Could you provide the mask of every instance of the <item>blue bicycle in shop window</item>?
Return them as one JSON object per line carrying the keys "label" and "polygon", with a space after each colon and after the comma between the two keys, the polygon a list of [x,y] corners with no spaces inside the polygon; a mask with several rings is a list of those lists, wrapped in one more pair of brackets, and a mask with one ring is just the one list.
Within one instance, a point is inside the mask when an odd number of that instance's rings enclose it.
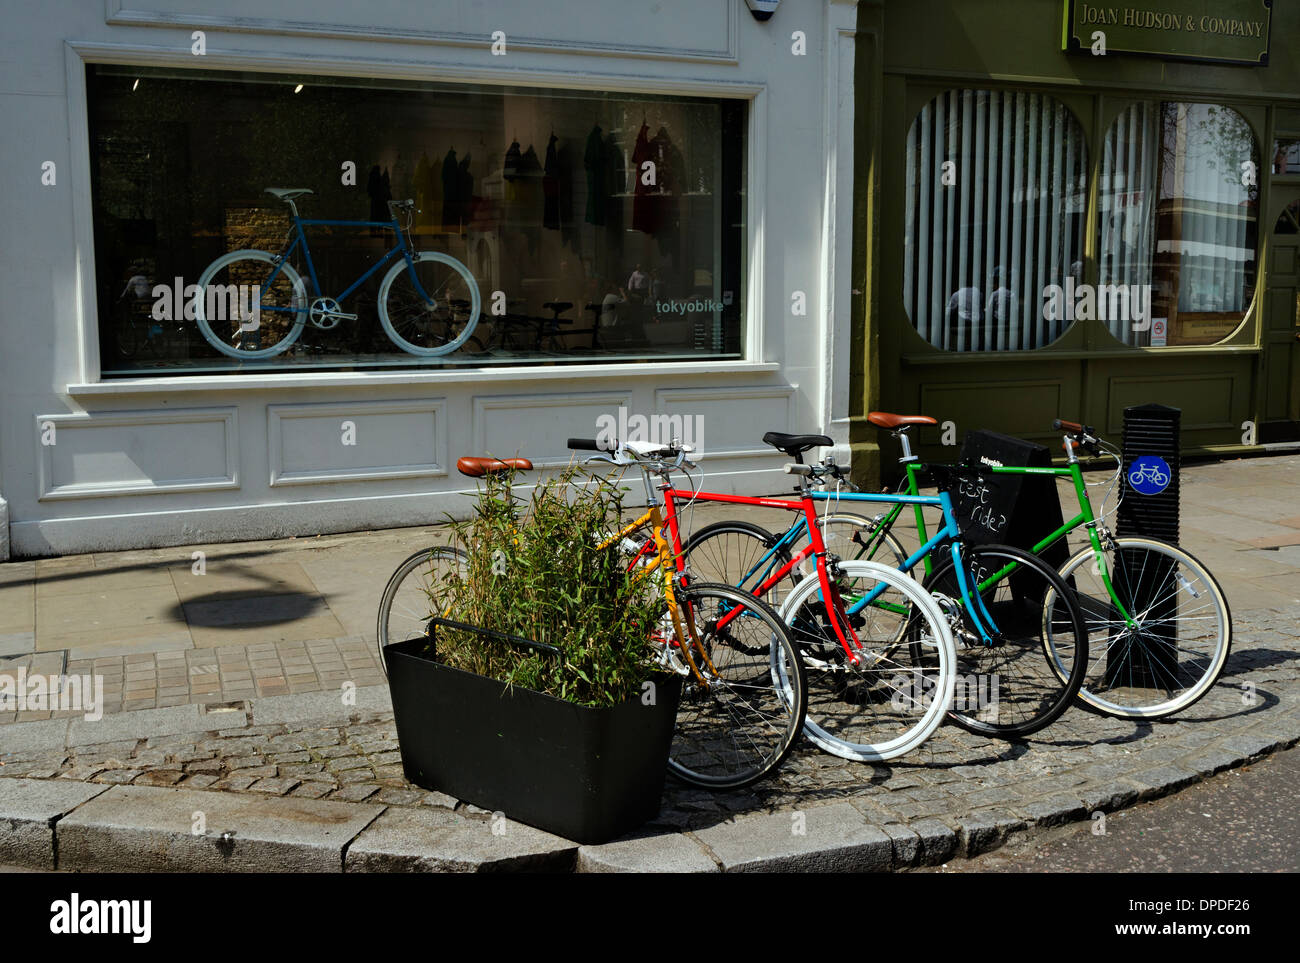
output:
{"label": "blue bicycle in shop window", "polygon": [[[378,317],[389,340],[410,354],[427,357],[446,355],[467,345],[479,320],[481,301],[477,282],[466,266],[446,253],[415,250],[409,234],[415,206],[413,200],[389,201],[390,222],[300,218],[294,200],[312,190],[267,188],[267,192],[290,206],[293,225],[279,254],[253,249],[237,250],[216,259],[202,272],[194,314],[204,338],[221,354],[243,360],[271,358],[291,348],[308,322],[320,330],[330,330],[344,320],[356,320],[357,314],[344,311],[343,303],[384,266],[392,264],[381,283],[378,295]],[[327,297],[321,288],[305,231],[308,226],[383,228],[395,232],[396,244],[340,294]],[[300,249],[308,280],[294,267],[293,256]]]}

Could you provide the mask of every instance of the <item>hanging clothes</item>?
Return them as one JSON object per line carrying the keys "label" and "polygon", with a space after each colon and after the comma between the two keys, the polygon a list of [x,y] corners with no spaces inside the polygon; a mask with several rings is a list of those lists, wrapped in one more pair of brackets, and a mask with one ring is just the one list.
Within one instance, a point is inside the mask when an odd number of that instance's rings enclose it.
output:
{"label": "hanging clothes", "polygon": [[624,197],[627,192],[627,173],[624,150],[611,132],[605,140],[606,208],[606,225],[613,232],[620,232],[615,254],[621,256],[622,241],[621,232],[624,221]]}
{"label": "hanging clothes", "polygon": [[520,146],[517,140],[512,141],[505,154],[503,166],[504,192],[504,199],[507,205],[516,203],[518,199],[517,184],[520,175],[521,151]]}
{"label": "hanging clothes", "polygon": [[560,142],[557,149],[556,178],[558,189],[558,215],[562,244],[570,246],[577,255],[581,253],[579,222],[576,221],[574,211],[574,173],[576,167],[573,149],[568,141]]}
{"label": "hanging clothes", "polygon": [[434,202],[431,189],[436,180],[431,175],[433,169],[426,152],[422,152],[416,166],[414,176],[414,190],[416,209],[414,224],[419,233],[425,233],[431,229],[436,221],[433,208]]}
{"label": "hanging clothes", "polygon": [[585,219],[587,223],[599,226],[606,224],[606,210],[608,197],[607,172],[607,158],[602,129],[596,124],[588,136],[584,152],[584,167],[586,174],[587,186]]}
{"label": "hanging clothes", "polygon": [[633,229],[652,235],[658,230],[660,205],[658,197],[660,193],[657,159],[651,146],[648,125],[642,122],[632,154],[632,165],[634,178]]}
{"label": "hanging clothes", "polygon": [[436,161],[431,160],[428,166],[425,177],[425,188],[428,204],[425,216],[425,225],[429,232],[440,231],[443,217],[443,187],[439,167]]}
{"label": "hanging clothes", "polygon": [[442,165],[441,176],[443,199],[442,230],[448,232],[459,232],[461,217],[461,205],[459,189],[460,183],[460,172],[454,147],[447,152]]}
{"label": "hanging clothes", "polygon": [[559,138],[552,132],[547,146],[542,185],[544,200],[542,227],[553,230],[560,230],[560,200],[559,165],[556,147]]}
{"label": "hanging clothes", "polygon": [[388,221],[387,201],[391,199],[391,193],[387,192],[382,171],[378,165],[374,165],[370,170],[367,182],[367,191],[370,201],[369,221]]}
{"label": "hanging clothes", "polygon": [[681,205],[679,180],[685,169],[683,158],[665,128],[661,126],[650,144],[652,158],[656,166],[657,188],[655,224],[660,253],[667,256],[676,249],[680,235]]}
{"label": "hanging clothes", "polygon": [[472,213],[471,208],[475,178],[470,172],[471,156],[468,152],[458,166],[457,177],[457,185],[459,209],[458,214],[461,225],[468,224]]}
{"label": "hanging clothes", "polygon": [[522,228],[528,242],[530,254],[535,256],[540,242],[540,230],[538,226],[544,204],[543,189],[543,168],[534,148],[531,144],[522,155],[519,162],[519,175],[517,183],[517,207]]}

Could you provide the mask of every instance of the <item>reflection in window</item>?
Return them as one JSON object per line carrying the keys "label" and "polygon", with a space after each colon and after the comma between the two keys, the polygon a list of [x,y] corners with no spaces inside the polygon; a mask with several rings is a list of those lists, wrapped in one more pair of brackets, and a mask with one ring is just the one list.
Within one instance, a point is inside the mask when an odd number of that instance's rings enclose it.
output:
{"label": "reflection in window", "polygon": [[904,304],[913,325],[932,345],[959,352],[1040,348],[1058,337],[1069,322],[1046,319],[1043,310],[1043,290],[1081,272],[1086,198],[1086,148],[1083,132],[1072,113],[1053,98],[1032,93],[979,90],[948,91],[921,109],[908,134],[904,293]]}
{"label": "reflection in window", "polygon": [[1300,138],[1291,138],[1274,141],[1272,156],[1272,174],[1300,174]]}
{"label": "reflection in window", "polygon": [[1099,191],[1099,284],[1150,286],[1150,318],[1166,319],[1167,325],[1151,324],[1147,318],[1115,317],[1106,321],[1112,334],[1123,343],[1141,346],[1164,343],[1170,345],[1210,344],[1220,341],[1238,326],[1252,298],[1256,273],[1259,152],[1248,124],[1237,111],[1216,104],[1138,103],[1122,113],[1108,131],[1103,150]]}
{"label": "reflection in window", "polygon": [[[318,368],[446,367],[739,356],[741,341],[746,103],[736,100],[531,88],[88,65],[95,258],[104,374]],[[205,303],[201,319],[187,293],[220,258],[245,248],[272,253],[219,268],[208,287],[259,292],[260,318],[252,318],[251,297]],[[410,246],[454,261],[391,259],[353,290],[352,284],[396,246],[395,214]],[[269,276],[293,231],[295,209],[302,219],[353,222],[305,226],[310,262],[301,245]],[[312,193],[272,197],[266,188],[308,188]],[[408,268],[384,286],[396,264]],[[469,333],[475,293],[481,305]]]}
{"label": "reflection in window", "polygon": [[1300,199],[1284,208],[1275,225],[1273,233],[1278,234],[1295,234],[1300,233]]}

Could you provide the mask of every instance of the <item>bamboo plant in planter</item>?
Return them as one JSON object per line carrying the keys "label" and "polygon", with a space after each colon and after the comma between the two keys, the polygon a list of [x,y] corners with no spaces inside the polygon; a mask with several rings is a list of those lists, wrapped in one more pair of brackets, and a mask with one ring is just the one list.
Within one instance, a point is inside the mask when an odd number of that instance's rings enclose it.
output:
{"label": "bamboo plant in planter", "polygon": [[538,486],[526,502],[514,495],[512,474],[488,476],[470,520],[452,524],[466,563],[430,589],[433,619],[428,636],[390,644],[386,649],[389,681],[404,769],[408,780],[579,842],[606,842],[657,815],[680,692],[680,678],[657,671],[647,639],[663,608],[654,579],[630,579],[618,547],[597,548],[606,533],[617,527],[622,493],[605,479],[585,477],[572,467]]}

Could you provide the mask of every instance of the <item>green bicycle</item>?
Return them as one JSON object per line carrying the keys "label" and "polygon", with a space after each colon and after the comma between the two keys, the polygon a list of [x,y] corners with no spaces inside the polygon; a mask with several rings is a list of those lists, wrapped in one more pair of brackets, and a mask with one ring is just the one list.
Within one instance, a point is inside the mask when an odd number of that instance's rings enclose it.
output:
{"label": "green bicycle", "polygon": [[[1085,529],[1089,543],[1071,555],[1060,568],[1061,576],[1076,595],[1087,622],[1090,659],[1078,696],[1086,704],[1110,716],[1156,720],[1184,710],[1202,698],[1220,677],[1230,651],[1232,624],[1228,603],[1221,587],[1201,562],[1179,546],[1151,537],[1114,535],[1094,512],[1076,450],[1080,448],[1097,457],[1114,457],[1117,466],[1112,490],[1123,467],[1118,450],[1095,436],[1091,427],[1057,419],[1052,429],[1062,431],[1067,463],[1059,467],[992,466],[992,474],[1046,475],[1071,480],[1078,501],[1079,513],[1031,547],[1039,555],[1077,529]],[[905,505],[899,504],[871,520],[840,521],[836,549],[842,558],[890,558],[906,554],[891,530]],[[906,477],[902,492],[918,495],[920,477],[927,469],[911,451],[907,431],[913,425],[936,425],[934,417],[871,412],[867,419],[900,440]],[[920,542],[927,540],[924,516],[915,511]]]}

